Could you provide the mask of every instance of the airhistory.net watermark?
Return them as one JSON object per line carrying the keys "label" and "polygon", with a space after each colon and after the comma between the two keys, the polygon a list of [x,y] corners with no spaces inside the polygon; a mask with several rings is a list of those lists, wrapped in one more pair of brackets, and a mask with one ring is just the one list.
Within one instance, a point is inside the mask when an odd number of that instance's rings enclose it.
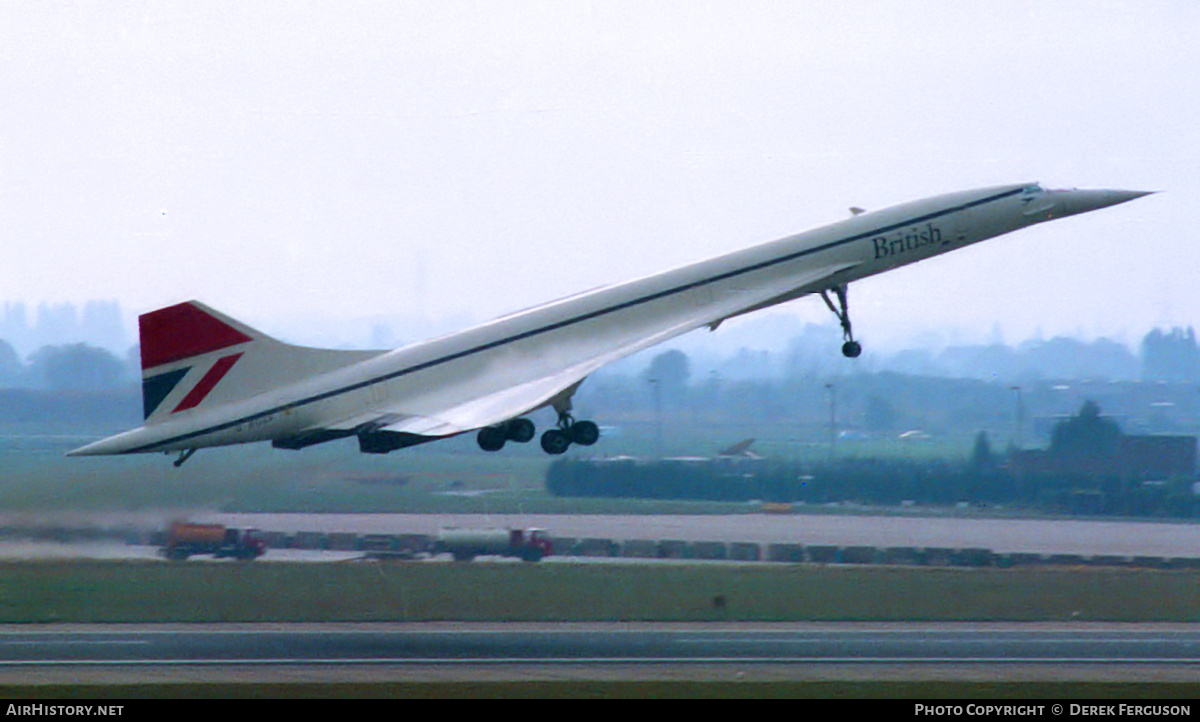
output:
{"label": "airhistory.net watermark", "polygon": [[121,716],[125,705],[65,705],[36,703],[32,704],[19,704],[9,703],[5,711],[6,716]]}

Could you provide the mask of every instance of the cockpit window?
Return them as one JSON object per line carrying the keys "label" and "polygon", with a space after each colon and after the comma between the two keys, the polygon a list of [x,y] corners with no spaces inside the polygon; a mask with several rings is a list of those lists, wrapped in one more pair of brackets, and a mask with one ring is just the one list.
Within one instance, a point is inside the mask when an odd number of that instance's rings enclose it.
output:
{"label": "cockpit window", "polygon": [[1035,183],[1025,186],[1022,190],[1023,193],[1029,195],[1043,192],[1044,190],[1040,185]]}

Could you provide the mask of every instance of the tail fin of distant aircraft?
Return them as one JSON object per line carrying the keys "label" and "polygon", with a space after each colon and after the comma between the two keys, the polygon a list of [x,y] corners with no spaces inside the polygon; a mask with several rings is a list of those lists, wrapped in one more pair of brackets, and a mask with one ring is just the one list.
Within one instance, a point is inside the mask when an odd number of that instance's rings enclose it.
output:
{"label": "tail fin of distant aircraft", "polygon": [[138,319],[143,380],[142,387],[144,417],[147,424],[158,423],[176,414],[201,407],[210,408],[240,400],[283,386],[316,373],[332,370],[379,355],[379,351],[338,351],[300,347],[282,343],[194,300],[144,314]]}
{"label": "tail fin of distant aircraft", "polygon": [[750,451],[750,447],[754,442],[755,438],[749,438],[735,444],[730,447],[718,452],[718,456],[723,457],[749,457],[751,456],[759,458],[758,455]]}

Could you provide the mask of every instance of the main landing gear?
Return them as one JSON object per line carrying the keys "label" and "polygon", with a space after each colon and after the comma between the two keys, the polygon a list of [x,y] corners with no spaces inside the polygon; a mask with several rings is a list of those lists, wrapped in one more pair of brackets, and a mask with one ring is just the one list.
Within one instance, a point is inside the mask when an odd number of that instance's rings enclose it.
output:
{"label": "main landing gear", "polygon": [[509,441],[520,443],[526,443],[532,440],[535,434],[535,428],[533,422],[524,418],[516,418],[500,424],[480,429],[477,436],[477,443],[484,451],[498,451]]}
{"label": "main landing gear", "polygon": [[854,340],[848,310],[847,287],[844,283],[831,288],[838,300],[838,307],[834,306],[828,295],[827,290],[822,290],[821,295],[829,309],[837,316],[843,331],[844,341],[842,348],[843,355],[848,358],[856,358],[862,353],[862,346]]}
{"label": "main landing gear", "polygon": [[[569,413],[559,412],[558,428],[548,430],[541,436],[541,446],[548,454],[557,455],[564,453],[572,443],[587,446],[594,444],[599,438],[600,433],[597,425],[590,421],[575,421]],[[497,425],[481,428],[477,435],[477,442],[481,449],[491,452],[500,450],[507,442],[526,443],[532,440],[535,435],[534,423],[524,418],[517,418]]]}
{"label": "main landing gear", "polygon": [[546,454],[557,455],[564,453],[572,442],[586,447],[594,444],[599,438],[600,433],[597,425],[590,421],[575,421],[569,413],[559,412],[558,429],[551,429],[542,434],[541,445]]}

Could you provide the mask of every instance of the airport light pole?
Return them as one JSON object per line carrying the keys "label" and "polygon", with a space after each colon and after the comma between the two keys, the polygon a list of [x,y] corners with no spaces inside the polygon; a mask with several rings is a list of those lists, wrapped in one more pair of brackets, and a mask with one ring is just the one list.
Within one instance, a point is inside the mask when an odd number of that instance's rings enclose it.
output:
{"label": "airport light pole", "polygon": [[1016,426],[1014,438],[1014,446],[1018,449],[1022,448],[1022,433],[1025,414],[1021,387],[1018,385],[1014,385],[1009,388],[1015,393],[1015,398]]}
{"label": "airport light pole", "polygon": [[836,419],[836,386],[831,382],[824,384],[829,393],[830,405],[829,410],[830,458],[834,457],[836,452],[836,440],[837,436]]}
{"label": "airport light pole", "polygon": [[663,457],[663,440],[662,417],[661,389],[659,379],[651,377],[647,381],[652,385],[656,417],[656,445],[657,457],[661,460]]}

